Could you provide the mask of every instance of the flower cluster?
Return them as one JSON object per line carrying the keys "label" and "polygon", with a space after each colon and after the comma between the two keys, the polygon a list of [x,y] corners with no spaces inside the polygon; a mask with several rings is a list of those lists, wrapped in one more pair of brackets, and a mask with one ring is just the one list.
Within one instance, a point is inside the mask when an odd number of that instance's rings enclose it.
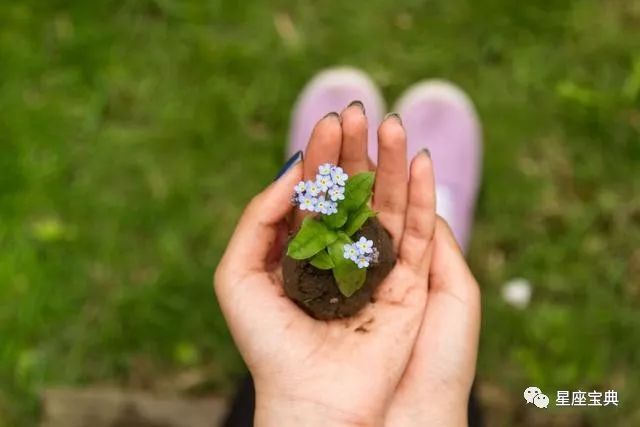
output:
{"label": "flower cluster", "polygon": [[379,254],[378,250],[373,245],[373,241],[363,236],[357,242],[349,244],[345,244],[343,248],[344,252],[343,256],[345,259],[349,259],[357,264],[358,268],[365,268],[369,267],[371,263],[378,263]]}
{"label": "flower cluster", "polygon": [[292,198],[292,203],[298,206],[302,210],[320,213],[326,215],[331,215],[337,212],[338,202],[345,199],[345,187],[348,176],[341,167],[336,166],[329,163],[326,163],[319,166],[318,173],[315,180],[301,181],[294,187],[295,193]]}

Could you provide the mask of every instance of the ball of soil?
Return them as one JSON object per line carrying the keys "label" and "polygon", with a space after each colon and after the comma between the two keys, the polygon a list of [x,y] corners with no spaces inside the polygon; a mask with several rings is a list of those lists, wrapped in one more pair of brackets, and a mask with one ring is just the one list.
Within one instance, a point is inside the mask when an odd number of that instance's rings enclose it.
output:
{"label": "ball of soil", "polygon": [[367,303],[371,301],[375,291],[394,266],[396,259],[391,238],[389,234],[382,226],[377,218],[371,218],[364,225],[353,237],[354,241],[363,236],[373,241],[374,245],[379,250],[379,263],[367,268],[366,279],[364,285],[350,297],[345,297],[340,291],[335,281],[331,270],[321,270],[314,267],[307,261],[301,261],[293,259],[285,255],[283,259],[283,267],[284,289],[287,296],[298,304],[303,310],[316,319],[327,320],[352,316],[364,307]]}

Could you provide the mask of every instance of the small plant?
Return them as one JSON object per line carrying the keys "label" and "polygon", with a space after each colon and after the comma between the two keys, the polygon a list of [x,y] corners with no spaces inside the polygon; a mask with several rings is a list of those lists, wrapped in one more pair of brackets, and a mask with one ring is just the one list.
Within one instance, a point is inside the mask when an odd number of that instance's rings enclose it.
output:
{"label": "small plant", "polygon": [[369,201],[371,197],[374,180],[374,172],[363,172],[350,177],[339,167],[328,163],[320,166],[315,181],[302,181],[295,186],[292,201],[301,210],[318,214],[304,218],[300,229],[289,243],[286,254],[297,261],[308,260],[313,267],[323,270],[331,270],[340,291],[345,297],[349,297],[362,287],[366,279],[366,269],[378,262],[378,252],[372,241],[363,236],[357,241],[351,240],[368,219],[375,216],[375,212],[369,208]]}

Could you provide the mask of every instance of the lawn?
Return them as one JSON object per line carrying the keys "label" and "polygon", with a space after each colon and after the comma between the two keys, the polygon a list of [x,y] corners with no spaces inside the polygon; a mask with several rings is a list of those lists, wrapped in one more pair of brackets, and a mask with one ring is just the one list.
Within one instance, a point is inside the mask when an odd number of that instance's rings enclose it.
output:
{"label": "lawn", "polygon": [[[640,177],[640,2],[636,0],[530,1],[489,0],[320,2],[190,0],[52,1],[0,2],[0,426],[29,426],[38,420],[38,393],[48,385],[108,384],[155,389],[189,371],[199,379],[188,387],[190,393],[227,392],[243,368],[210,290],[212,273],[243,205],[272,179],[282,162],[291,107],[304,83],[318,70],[334,64],[351,64],[371,73],[390,103],[407,85],[426,77],[446,77],[464,88],[476,103],[485,131],[484,175],[469,261],[483,289],[484,318],[479,369],[480,391],[494,418],[493,425],[640,425]],[[552,408],[543,416],[523,406],[522,390],[534,384],[555,397],[555,390],[618,390],[621,405],[616,408]],[[518,311],[501,300],[502,283],[517,276],[527,278],[535,289],[530,307]]]}

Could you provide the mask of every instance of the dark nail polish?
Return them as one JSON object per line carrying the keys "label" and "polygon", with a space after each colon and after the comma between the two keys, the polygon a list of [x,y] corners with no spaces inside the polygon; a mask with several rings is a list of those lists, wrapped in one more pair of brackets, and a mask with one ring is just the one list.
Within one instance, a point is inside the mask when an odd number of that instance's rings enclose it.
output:
{"label": "dark nail polish", "polygon": [[395,118],[393,119],[397,120],[400,125],[403,125],[401,117],[396,113],[394,112],[390,112],[392,113],[388,113],[384,118],[384,120],[386,120],[390,118]]}
{"label": "dark nail polish", "polygon": [[277,180],[296,164],[301,160],[303,159],[303,153],[302,151],[298,151],[290,158],[287,161],[280,170],[277,174],[273,181]]}
{"label": "dark nail polish", "polygon": [[321,119],[324,119],[330,117],[334,117],[340,120],[340,116],[337,112],[333,111],[328,113]]}
{"label": "dark nail polish", "polygon": [[431,157],[430,150],[428,148],[424,148],[420,150],[430,158]]}
{"label": "dark nail polish", "polygon": [[355,100],[348,104],[347,108],[349,108],[353,106],[358,106],[361,110],[364,115],[366,115],[366,111],[363,103],[359,100]]}

